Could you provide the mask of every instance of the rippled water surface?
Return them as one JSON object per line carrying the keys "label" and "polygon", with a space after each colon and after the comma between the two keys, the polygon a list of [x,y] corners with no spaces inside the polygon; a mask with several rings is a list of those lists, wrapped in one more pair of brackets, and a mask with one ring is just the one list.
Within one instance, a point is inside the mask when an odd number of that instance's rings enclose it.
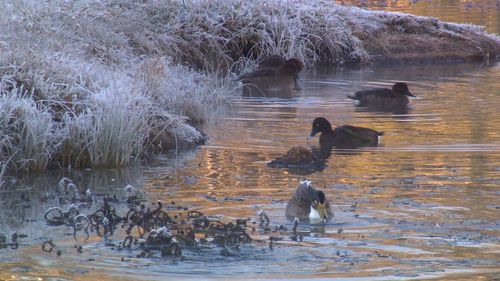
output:
{"label": "rippled water surface", "polygon": [[[209,127],[210,143],[199,150],[170,161],[165,160],[146,167],[114,171],[95,171],[65,172],[32,180],[19,179],[0,195],[2,202],[0,230],[8,234],[17,231],[28,235],[18,250],[0,249],[0,280],[27,278],[106,279],[152,280],[180,277],[198,279],[203,277],[252,278],[284,278],[337,277],[358,279],[459,278],[467,280],[473,276],[500,278],[500,171],[500,65],[461,64],[455,65],[394,66],[380,68],[323,70],[307,73],[301,82],[301,87],[292,98],[236,98],[230,111],[217,118]],[[255,225],[257,231],[251,235],[256,241],[241,248],[239,257],[223,257],[218,248],[183,252],[184,260],[174,261],[160,258],[136,259],[134,254],[104,246],[104,241],[94,237],[85,243],[73,241],[71,227],[47,227],[42,220],[44,210],[53,203],[42,200],[62,176],[72,177],[82,191],[89,187],[97,194],[109,193],[123,196],[123,187],[128,184],[143,188],[147,198],[189,207],[228,221],[237,218],[255,218],[256,211],[267,210],[273,226],[292,226],[284,217],[285,206],[301,179],[307,178],[324,191],[332,204],[335,215],[333,222],[318,228],[304,224],[299,227],[304,236],[303,242],[292,241],[287,233],[267,232]],[[338,124],[355,124],[386,132],[379,147],[345,151],[334,149],[324,170],[306,175],[283,169],[266,168],[266,163],[295,146],[316,147],[318,139],[306,140],[313,118],[323,116]],[[346,95],[364,87],[389,86],[395,81],[408,81],[411,91],[419,98],[412,100],[407,112],[371,112],[354,107]],[[52,238],[62,253],[61,257],[40,251],[41,242]],[[268,240],[271,235],[284,238],[269,248]],[[84,252],[78,255],[74,245],[84,245]],[[111,242],[120,242],[123,236],[116,235]],[[117,206],[121,213],[126,206]]]}

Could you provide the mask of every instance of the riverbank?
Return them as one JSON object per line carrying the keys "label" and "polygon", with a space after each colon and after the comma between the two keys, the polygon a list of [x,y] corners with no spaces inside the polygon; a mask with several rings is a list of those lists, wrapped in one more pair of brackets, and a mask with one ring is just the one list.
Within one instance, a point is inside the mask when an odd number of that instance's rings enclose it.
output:
{"label": "riverbank", "polygon": [[1,149],[0,162],[8,163],[8,171],[38,171],[55,167],[93,168],[125,166],[135,159],[174,148],[191,146],[204,141],[205,136],[197,129],[210,119],[210,111],[239,91],[228,77],[251,67],[254,60],[264,55],[277,54],[301,59],[309,67],[319,63],[335,65],[392,62],[415,62],[439,60],[471,60],[494,59],[500,52],[500,40],[498,36],[486,33],[481,27],[441,22],[437,19],[347,7],[324,1],[313,1],[306,4],[296,1],[266,3],[262,1],[244,3],[237,1],[149,1],[139,3],[132,1],[53,1],[46,3],[25,1],[6,4],[0,15],[0,24],[3,28],[0,34],[0,143]]}

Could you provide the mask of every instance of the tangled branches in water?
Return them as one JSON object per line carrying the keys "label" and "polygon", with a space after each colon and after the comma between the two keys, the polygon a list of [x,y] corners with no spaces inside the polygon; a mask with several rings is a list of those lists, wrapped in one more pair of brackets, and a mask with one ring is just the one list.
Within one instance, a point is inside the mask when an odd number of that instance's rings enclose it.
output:
{"label": "tangled branches in water", "polygon": [[[73,236],[76,241],[87,241],[92,233],[109,241],[110,237],[116,234],[118,229],[123,229],[125,236],[120,244],[107,243],[106,245],[113,246],[118,249],[141,250],[137,257],[151,257],[156,256],[182,258],[182,249],[186,248],[209,247],[223,247],[222,253],[233,253],[237,252],[240,244],[252,243],[252,239],[246,232],[246,219],[240,219],[233,222],[226,223],[219,220],[210,218],[198,211],[187,211],[187,208],[180,208],[186,211],[181,218],[181,212],[177,215],[170,215],[162,202],[153,203],[151,208],[142,202],[126,197],[129,207],[124,216],[120,216],[112,204],[119,203],[116,197],[104,197],[102,205],[96,210],[88,214],[81,213],[75,204],[71,204],[66,212],[59,207],[52,207],[47,210],[44,217],[48,225],[53,226],[67,225],[73,228]],[[49,244],[45,243],[41,249],[47,250]],[[130,189],[128,185],[127,195]]]}

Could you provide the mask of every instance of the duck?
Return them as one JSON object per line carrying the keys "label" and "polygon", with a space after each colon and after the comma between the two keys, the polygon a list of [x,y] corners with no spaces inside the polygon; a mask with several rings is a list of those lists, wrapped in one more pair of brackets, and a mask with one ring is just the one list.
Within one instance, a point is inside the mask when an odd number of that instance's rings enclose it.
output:
{"label": "duck", "polygon": [[384,88],[380,88],[365,90],[358,91],[351,95],[348,95],[349,98],[358,101],[358,106],[374,106],[376,107],[407,106],[409,102],[408,96],[411,97],[415,97],[409,90],[408,85],[403,82],[396,82],[392,87],[392,89]]}
{"label": "duck", "polygon": [[258,60],[257,68],[276,68],[281,66],[285,64],[286,63],[286,59],[282,56],[278,55],[271,55],[263,57],[262,58]]}
{"label": "duck", "polygon": [[244,95],[251,96],[257,95],[258,96],[268,96],[270,91],[286,92],[290,92],[295,88],[299,73],[301,72],[304,67],[303,63],[299,59],[293,58],[286,60],[280,56],[275,55],[271,56],[265,57],[259,61],[257,69],[241,76],[236,80],[243,82]]}
{"label": "duck", "polygon": [[267,163],[266,167],[267,166],[271,168],[286,168],[290,173],[303,175],[312,173],[318,171],[322,171],[326,166],[325,161],[317,157],[312,150],[301,146],[291,148],[287,153]]}
{"label": "duck", "polygon": [[333,129],[331,124],[325,117],[319,117],[314,119],[311,132],[309,138],[314,137],[317,133],[321,133],[319,140],[320,146],[333,146],[343,148],[353,148],[363,146],[374,146],[378,145],[380,137],[385,133],[367,128],[350,125],[345,125],[339,126]]}
{"label": "duck", "polygon": [[288,220],[294,220],[307,221],[314,222],[319,221],[326,222],[334,216],[329,203],[324,192],[311,186],[311,181],[305,180],[300,182],[299,186],[287,204],[285,213]]}

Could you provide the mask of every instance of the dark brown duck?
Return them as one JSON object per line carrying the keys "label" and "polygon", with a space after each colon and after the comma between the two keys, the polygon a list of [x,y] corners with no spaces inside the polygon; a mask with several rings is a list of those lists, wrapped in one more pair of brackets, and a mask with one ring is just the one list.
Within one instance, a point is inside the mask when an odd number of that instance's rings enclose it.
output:
{"label": "dark brown duck", "polygon": [[321,146],[333,146],[341,148],[352,148],[364,146],[374,146],[378,145],[379,139],[383,134],[382,132],[367,128],[348,125],[339,126],[333,129],[329,121],[322,117],[318,117],[313,122],[310,137],[314,136],[318,133],[320,133],[319,142]]}
{"label": "dark brown duck", "polygon": [[286,60],[279,56],[270,56],[264,58],[260,61],[256,70],[241,76],[238,80],[242,82],[245,90],[255,93],[266,94],[267,91],[290,91],[294,89],[298,75],[304,66],[299,60],[294,58]]}
{"label": "dark brown duck", "polygon": [[258,62],[258,67],[256,68],[276,68],[281,66],[285,64],[286,63],[286,59],[284,57],[277,55],[269,55],[271,56],[266,56],[261,58]]}
{"label": "dark brown duck", "polygon": [[382,88],[378,88],[374,89],[357,91],[353,95],[349,95],[348,97],[359,102],[358,106],[377,106],[381,107],[388,106],[406,106],[409,102],[408,96],[415,97],[409,90],[407,84],[403,82],[398,82],[393,85],[392,89]]}

